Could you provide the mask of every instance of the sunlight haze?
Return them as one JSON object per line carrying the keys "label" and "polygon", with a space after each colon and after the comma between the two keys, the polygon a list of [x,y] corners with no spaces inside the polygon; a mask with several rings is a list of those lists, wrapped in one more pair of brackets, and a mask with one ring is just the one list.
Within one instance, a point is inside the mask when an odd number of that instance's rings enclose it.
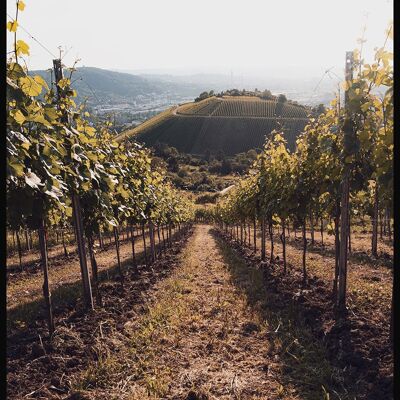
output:
{"label": "sunlight haze", "polygon": [[[20,16],[18,23],[55,55],[59,54],[58,45],[69,51],[62,61],[69,67],[77,58],[81,59],[79,66],[93,66],[101,68],[118,70],[190,73],[208,72],[231,73],[261,73],[268,70],[283,75],[317,75],[334,65],[340,73],[346,51],[359,47],[356,40],[361,36],[362,28],[366,24],[365,58],[370,60],[375,46],[382,46],[387,25],[392,18],[392,1],[380,0],[325,1],[317,0],[295,1],[291,0],[275,1],[240,1],[214,0],[194,1],[172,0],[167,2],[158,0],[137,1],[119,0],[113,2],[88,0],[63,2],[55,0],[43,0],[32,2],[27,0],[25,10]],[[20,28],[17,35],[29,44],[32,52],[27,62],[29,69],[45,69],[50,67],[52,56]],[[15,16],[15,6],[13,1],[8,1],[8,15]],[[8,47],[13,39],[9,34]]]}

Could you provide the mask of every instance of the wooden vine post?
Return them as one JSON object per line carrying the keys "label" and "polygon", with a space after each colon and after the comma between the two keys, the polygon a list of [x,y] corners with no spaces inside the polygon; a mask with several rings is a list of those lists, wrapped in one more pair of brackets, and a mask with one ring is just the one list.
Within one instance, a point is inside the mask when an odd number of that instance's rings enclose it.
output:
{"label": "wooden vine post", "polygon": [[88,246],[90,259],[91,263],[93,280],[94,284],[94,289],[97,305],[101,307],[102,305],[102,300],[100,292],[98,282],[99,284],[98,271],[98,267],[94,251],[94,241],[93,236],[88,236]]}
{"label": "wooden vine post", "polygon": [[[339,263],[339,280],[338,303],[339,310],[344,311],[346,308],[346,291],[348,244],[349,214],[349,191],[350,167],[344,159],[344,166],[342,182],[340,226],[340,240]],[[348,109],[348,90],[345,91],[345,107],[346,111],[343,129],[344,137],[344,151],[345,157],[349,155],[351,150],[350,148],[353,131],[353,124]],[[353,77],[353,52],[346,52],[345,76],[346,82],[351,82]]]}
{"label": "wooden vine post", "polygon": [[114,226],[113,230],[117,256],[117,263],[119,275],[120,275],[122,290],[124,289],[124,276],[121,263],[120,252],[120,242],[118,228]]}
{"label": "wooden vine post", "polygon": [[41,256],[42,267],[44,276],[43,288],[43,292],[45,300],[46,306],[48,326],[49,330],[50,336],[53,334],[55,329],[54,324],[53,313],[51,301],[51,293],[49,288],[48,269],[48,259],[46,238],[46,234],[43,219],[41,219],[40,224],[38,231]]}
{"label": "wooden vine post", "polygon": [[266,251],[265,244],[266,238],[265,219],[263,215],[261,218],[261,257],[262,261],[265,261],[266,255]]}
{"label": "wooden vine post", "polygon": [[87,308],[94,309],[93,301],[91,285],[86,255],[86,249],[81,216],[81,212],[79,198],[77,194],[73,194],[72,199],[73,217],[77,241],[78,252],[80,263],[82,281],[85,305]]}
{"label": "wooden vine post", "polygon": [[282,232],[280,238],[281,236],[282,248],[283,261],[284,267],[284,273],[286,274],[287,265],[286,260],[286,242],[285,231],[285,219],[283,218],[281,223],[282,225]]}
{"label": "wooden vine post", "polygon": [[254,216],[253,225],[253,232],[254,248],[254,253],[258,252],[257,251],[257,223],[256,216]]}
{"label": "wooden vine post", "polygon": [[131,239],[132,255],[132,261],[135,275],[136,274],[138,274],[138,270],[136,258],[135,247],[135,237],[133,224],[130,224]]}
{"label": "wooden vine post", "polygon": [[151,261],[152,262],[154,262],[156,259],[155,240],[154,230],[154,226],[153,222],[149,219],[149,224],[148,222],[149,228],[150,247]]}
{"label": "wooden vine post", "polygon": [[373,218],[372,223],[373,221],[372,230],[372,245],[371,243],[372,251],[372,255],[375,257],[379,256],[378,255],[377,249],[378,239],[378,220],[379,216],[378,187],[378,183],[376,179],[375,182],[374,200],[373,213]]}
{"label": "wooden vine post", "polygon": [[[81,270],[85,306],[90,309],[94,308],[93,301],[92,292],[86,255],[86,249],[81,216],[80,202],[77,193],[72,193],[72,203],[74,224]],[[61,59],[53,59],[53,65],[56,84],[63,78]],[[60,101],[63,95],[58,85],[57,86],[57,90],[58,100]],[[63,114],[62,121],[64,122],[68,122],[68,116]]]}
{"label": "wooden vine post", "polygon": [[143,245],[144,253],[144,257],[146,266],[148,266],[147,251],[145,233],[145,222],[142,222],[142,227],[141,225],[142,233]]}
{"label": "wooden vine post", "polygon": [[19,233],[17,230],[16,233],[17,247],[19,259],[19,266],[21,271],[23,271],[22,256],[22,251],[20,238]]}

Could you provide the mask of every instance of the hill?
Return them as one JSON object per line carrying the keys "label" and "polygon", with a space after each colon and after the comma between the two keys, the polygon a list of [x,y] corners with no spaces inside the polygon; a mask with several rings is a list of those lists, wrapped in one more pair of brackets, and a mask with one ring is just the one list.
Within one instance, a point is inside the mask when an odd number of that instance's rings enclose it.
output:
{"label": "hill", "polygon": [[276,100],[264,100],[258,97],[234,96],[227,96],[217,97],[213,96],[197,102],[183,104],[177,107],[172,107],[135,128],[124,132],[118,136],[118,140],[133,137],[151,147],[157,142],[164,143],[177,148],[181,152],[193,154],[203,154],[208,151],[215,152],[221,150],[227,155],[231,155],[262,147],[266,136],[274,129],[282,126],[289,147],[293,149],[298,135],[303,129],[307,121],[307,111],[304,107]]}
{"label": "hill", "polygon": [[[152,101],[159,101],[163,98],[169,98],[170,102],[177,101],[182,101],[182,98],[189,97],[193,98],[198,92],[200,88],[196,86],[175,82],[170,82],[153,77],[144,77],[127,73],[118,72],[92,67],[79,67],[73,72],[72,79],[72,86],[78,93],[78,101],[82,101],[88,97],[88,105],[97,105],[129,103],[135,105],[142,103],[148,103]],[[51,79],[51,74],[50,70],[37,70],[29,72],[33,75],[41,75],[50,85]],[[64,69],[64,76],[69,76],[69,69]]]}

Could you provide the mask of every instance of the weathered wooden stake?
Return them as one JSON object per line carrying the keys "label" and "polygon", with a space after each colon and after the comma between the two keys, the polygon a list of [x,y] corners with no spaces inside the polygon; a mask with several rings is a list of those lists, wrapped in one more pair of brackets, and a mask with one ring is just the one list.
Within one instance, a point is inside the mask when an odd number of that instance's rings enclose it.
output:
{"label": "weathered wooden stake", "polygon": [[53,315],[51,298],[51,294],[49,286],[48,265],[48,258],[47,249],[46,236],[44,224],[43,219],[40,223],[40,226],[38,230],[41,257],[42,269],[44,277],[43,286],[43,291],[46,307],[48,327],[50,336],[53,334],[55,329]]}

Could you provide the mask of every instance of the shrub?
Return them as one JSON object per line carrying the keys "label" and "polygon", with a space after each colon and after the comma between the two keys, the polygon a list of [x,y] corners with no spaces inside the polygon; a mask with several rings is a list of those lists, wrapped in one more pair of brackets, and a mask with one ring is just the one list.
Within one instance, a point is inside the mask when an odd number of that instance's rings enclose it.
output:
{"label": "shrub", "polygon": [[199,191],[212,191],[216,189],[214,189],[209,185],[207,184],[201,184],[197,186],[196,190]]}
{"label": "shrub", "polygon": [[178,172],[178,176],[181,178],[183,178],[189,175],[188,174],[188,173],[186,169],[184,168],[180,168]]}
{"label": "shrub", "polygon": [[211,203],[215,204],[218,196],[219,195],[215,193],[213,194],[205,194],[198,197],[195,202],[196,204],[200,204]]}

